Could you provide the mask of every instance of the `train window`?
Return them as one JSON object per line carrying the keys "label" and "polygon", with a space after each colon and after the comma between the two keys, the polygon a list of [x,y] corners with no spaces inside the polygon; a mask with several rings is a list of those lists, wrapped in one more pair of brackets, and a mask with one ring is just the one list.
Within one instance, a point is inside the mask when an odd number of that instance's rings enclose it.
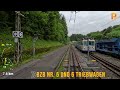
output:
{"label": "train window", "polygon": [[87,41],[83,41],[83,43],[86,47],[87,45]]}
{"label": "train window", "polygon": [[118,48],[115,48],[115,51],[118,51]]}
{"label": "train window", "polygon": [[81,42],[81,45],[83,45],[83,42]]}
{"label": "train window", "polygon": [[98,47],[99,47],[98,43],[97,46]]}
{"label": "train window", "polygon": [[93,45],[92,46],[94,45],[94,41],[89,41],[89,45]]}

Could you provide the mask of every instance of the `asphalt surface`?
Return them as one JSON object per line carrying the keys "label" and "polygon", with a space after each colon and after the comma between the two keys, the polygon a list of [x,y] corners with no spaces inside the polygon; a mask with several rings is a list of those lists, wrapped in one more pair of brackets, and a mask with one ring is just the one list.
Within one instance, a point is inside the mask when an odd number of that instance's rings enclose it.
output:
{"label": "asphalt surface", "polygon": [[51,72],[49,71],[53,72],[54,70],[61,58],[64,54],[68,47],[69,46],[66,46],[59,48],[54,51],[51,52],[41,57],[43,58],[38,60],[33,60],[28,63],[23,65],[19,67],[14,69],[15,70],[13,70],[9,72],[14,74],[15,75],[1,76],[0,75],[0,79],[37,79],[39,78],[35,78],[32,76],[32,72],[43,72],[41,71],[46,72]]}

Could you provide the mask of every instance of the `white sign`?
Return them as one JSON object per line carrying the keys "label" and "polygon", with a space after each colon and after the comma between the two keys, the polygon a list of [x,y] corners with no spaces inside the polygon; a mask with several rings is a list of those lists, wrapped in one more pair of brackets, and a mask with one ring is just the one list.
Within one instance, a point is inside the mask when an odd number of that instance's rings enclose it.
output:
{"label": "white sign", "polygon": [[23,38],[23,32],[19,32],[19,38]]}
{"label": "white sign", "polygon": [[13,31],[12,33],[13,37],[22,38],[23,38],[23,32],[19,31]]}

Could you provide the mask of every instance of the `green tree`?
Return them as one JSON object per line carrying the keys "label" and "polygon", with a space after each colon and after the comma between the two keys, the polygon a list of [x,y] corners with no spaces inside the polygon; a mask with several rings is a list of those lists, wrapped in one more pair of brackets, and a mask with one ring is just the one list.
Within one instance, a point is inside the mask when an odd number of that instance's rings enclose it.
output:
{"label": "green tree", "polygon": [[[63,42],[63,43],[67,41],[68,36],[66,35],[68,34],[66,21],[64,16],[63,16],[57,11],[44,11],[46,12],[40,11],[21,11],[21,13],[26,17],[21,17],[21,23],[22,29],[21,29],[24,33],[24,35],[28,35],[33,36],[37,33],[38,34],[38,38],[41,39],[47,40],[51,40]],[[15,12],[13,11],[0,11],[0,30],[4,31],[8,30],[11,31],[15,30]]]}

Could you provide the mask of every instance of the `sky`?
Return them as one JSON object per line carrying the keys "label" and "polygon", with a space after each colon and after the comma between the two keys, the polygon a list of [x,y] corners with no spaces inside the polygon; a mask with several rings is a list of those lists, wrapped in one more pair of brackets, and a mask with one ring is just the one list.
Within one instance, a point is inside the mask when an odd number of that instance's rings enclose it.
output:
{"label": "sky", "polygon": [[[75,16],[75,12],[69,11],[60,11],[61,14],[64,15],[67,23],[68,30],[68,34],[69,36],[73,34],[81,34],[85,35],[91,32],[100,31],[104,29],[110,27],[108,26],[112,26],[120,24],[120,11],[77,11],[76,15],[76,19]],[[111,18],[111,14],[112,12],[116,12],[117,13],[117,17],[119,17],[115,20],[112,20]],[[75,19],[75,23],[74,21]]]}

